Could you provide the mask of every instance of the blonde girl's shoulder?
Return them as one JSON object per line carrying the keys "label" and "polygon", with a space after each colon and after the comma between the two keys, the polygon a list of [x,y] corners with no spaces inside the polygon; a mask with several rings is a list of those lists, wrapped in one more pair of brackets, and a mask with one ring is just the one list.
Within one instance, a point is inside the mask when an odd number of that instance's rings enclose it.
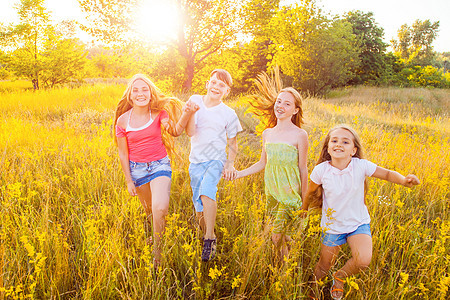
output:
{"label": "blonde girl's shoulder", "polygon": [[127,125],[127,121],[130,114],[130,111],[132,110],[130,110],[124,113],[120,116],[119,117],[117,120],[117,125],[125,129]]}

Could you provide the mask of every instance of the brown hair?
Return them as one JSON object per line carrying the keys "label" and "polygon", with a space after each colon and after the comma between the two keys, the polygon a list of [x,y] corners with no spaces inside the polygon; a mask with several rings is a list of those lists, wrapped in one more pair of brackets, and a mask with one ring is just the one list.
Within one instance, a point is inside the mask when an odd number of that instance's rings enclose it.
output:
{"label": "brown hair", "polygon": [[352,156],[354,157],[362,159],[363,157],[363,151],[361,143],[359,136],[354,129],[349,126],[345,124],[340,124],[330,129],[325,138],[322,147],[319,157],[319,158],[316,164],[317,165],[325,161],[330,161],[331,157],[329,153],[328,152],[328,144],[330,140],[331,134],[333,132],[338,129],[343,129],[349,131],[353,136],[353,140],[354,144],[357,149],[356,153]]}
{"label": "brown hair", "polygon": [[257,92],[248,96],[250,105],[254,108],[250,111],[260,117],[260,121],[263,123],[265,128],[272,128],[276,126],[277,120],[274,110],[274,106],[278,96],[282,92],[289,92],[294,98],[295,102],[295,106],[299,109],[297,113],[292,116],[291,120],[296,126],[301,127],[304,123],[303,118],[302,101],[302,97],[299,92],[292,87],[283,88],[278,67],[274,68],[273,75],[271,78],[267,73],[263,72],[257,75],[255,82]]}
{"label": "brown hair", "polygon": [[[149,109],[156,112],[163,110],[167,111],[169,117],[172,122],[176,123],[181,115],[182,106],[181,101],[174,97],[168,97],[161,93],[155,85],[149,78],[142,74],[135,74],[129,81],[125,91],[117,106],[115,113],[114,126],[114,138],[117,145],[117,138],[115,134],[115,128],[119,117],[133,107],[133,103],[130,97],[133,85],[135,81],[140,80],[144,81],[148,86],[150,90],[150,100]],[[167,150],[172,157],[174,154],[173,137],[165,130],[163,130],[162,135],[163,142]]]}
{"label": "brown hair", "polygon": [[[331,161],[331,157],[328,151],[328,144],[330,140],[332,132],[338,129],[343,129],[349,131],[353,136],[353,142],[357,150],[353,157],[363,159],[363,151],[359,135],[358,135],[354,129],[349,126],[345,124],[340,124],[330,129],[324,139],[318,161],[317,161],[316,165],[326,161]],[[323,192],[323,188],[320,184],[319,188],[308,195],[308,200],[309,206],[313,208],[316,207],[322,207],[323,200],[322,196]],[[364,186],[367,192],[367,183],[365,179]]]}
{"label": "brown hair", "polygon": [[216,69],[212,71],[210,75],[210,79],[215,73],[218,79],[223,81],[224,82],[230,87],[233,85],[231,74],[227,71],[223,69]]}

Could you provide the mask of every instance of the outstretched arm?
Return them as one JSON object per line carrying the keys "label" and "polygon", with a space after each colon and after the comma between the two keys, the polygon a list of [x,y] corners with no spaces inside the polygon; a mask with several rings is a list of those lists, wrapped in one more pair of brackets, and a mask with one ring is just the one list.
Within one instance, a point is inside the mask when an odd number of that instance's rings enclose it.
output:
{"label": "outstretched arm", "polygon": [[251,175],[258,172],[262,171],[265,167],[267,162],[267,158],[265,150],[265,141],[266,131],[264,131],[262,135],[263,139],[263,143],[261,151],[260,160],[251,166],[243,170],[239,171],[237,171],[235,175],[237,175],[231,179],[235,179]]}
{"label": "outstretched arm", "polygon": [[372,174],[372,178],[373,177],[385,180],[396,184],[400,184],[406,187],[412,187],[412,186],[420,184],[420,182],[416,175],[410,174],[406,176],[406,177],[395,171],[390,170],[380,167],[377,166],[376,171]]}
{"label": "outstretched arm", "polygon": [[161,123],[166,130],[173,136],[176,137],[182,134],[183,131],[186,127],[186,131],[189,136],[192,136],[192,129],[193,117],[195,113],[199,108],[198,105],[190,101],[189,101],[184,105],[182,114],[180,118],[176,124],[168,118],[162,119]]}

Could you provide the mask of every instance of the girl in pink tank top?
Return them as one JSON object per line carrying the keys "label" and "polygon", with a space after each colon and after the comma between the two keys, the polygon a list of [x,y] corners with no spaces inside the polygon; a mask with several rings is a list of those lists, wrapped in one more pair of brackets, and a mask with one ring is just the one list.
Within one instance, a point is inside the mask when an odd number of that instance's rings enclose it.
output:
{"label": "girl in pink tank top", "polygon": [[199,107],[190,103],[181,108],[181,102],[176,98],[164,96],[147,77],[141,74],[137,74],[130,81],[116,109],[115,118],[115,138],[117,143],[120,161],[130,195],[138,197],[144,208],[149,223],[153,222],[154,262],[155,268],[160,264],[161,254],[161,239],[165,226],[165,218],[168,212],[170,193],[171,176],[172,172],[168,155],[173,149],[170,136],[176,137],[181,134],[194,113]]}

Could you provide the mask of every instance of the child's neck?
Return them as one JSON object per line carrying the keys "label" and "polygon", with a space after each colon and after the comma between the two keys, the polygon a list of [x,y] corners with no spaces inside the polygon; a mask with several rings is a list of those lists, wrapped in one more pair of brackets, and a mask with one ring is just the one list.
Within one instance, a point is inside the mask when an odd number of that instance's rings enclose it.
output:
{"label": "child's neck", "polygon": [[133,106],[133,114],[141,116],[142,115],[148,115],[150,111],[150,108],[147,106]]}
{"label": "child's neck", "polygon": [[206,107],[212,107],[218,105],[222,102],[222,98],[216,98],[212,97],[207,94],[203,98],[203,102]]}
{"label": "child's neck", "polygon": [[295,126],[292,122],[290,118],[285,118],[283,119],[277,119],[277,123],[275,127],[273,127],[279,130],[283,130],[292,127],[293,125]]}
{"label": "child's neck", "polygon": [[340,159],[332,158],[330,164],[334,167],[340,170],[347,168],[351,161],[351,158],[344,158]]}

